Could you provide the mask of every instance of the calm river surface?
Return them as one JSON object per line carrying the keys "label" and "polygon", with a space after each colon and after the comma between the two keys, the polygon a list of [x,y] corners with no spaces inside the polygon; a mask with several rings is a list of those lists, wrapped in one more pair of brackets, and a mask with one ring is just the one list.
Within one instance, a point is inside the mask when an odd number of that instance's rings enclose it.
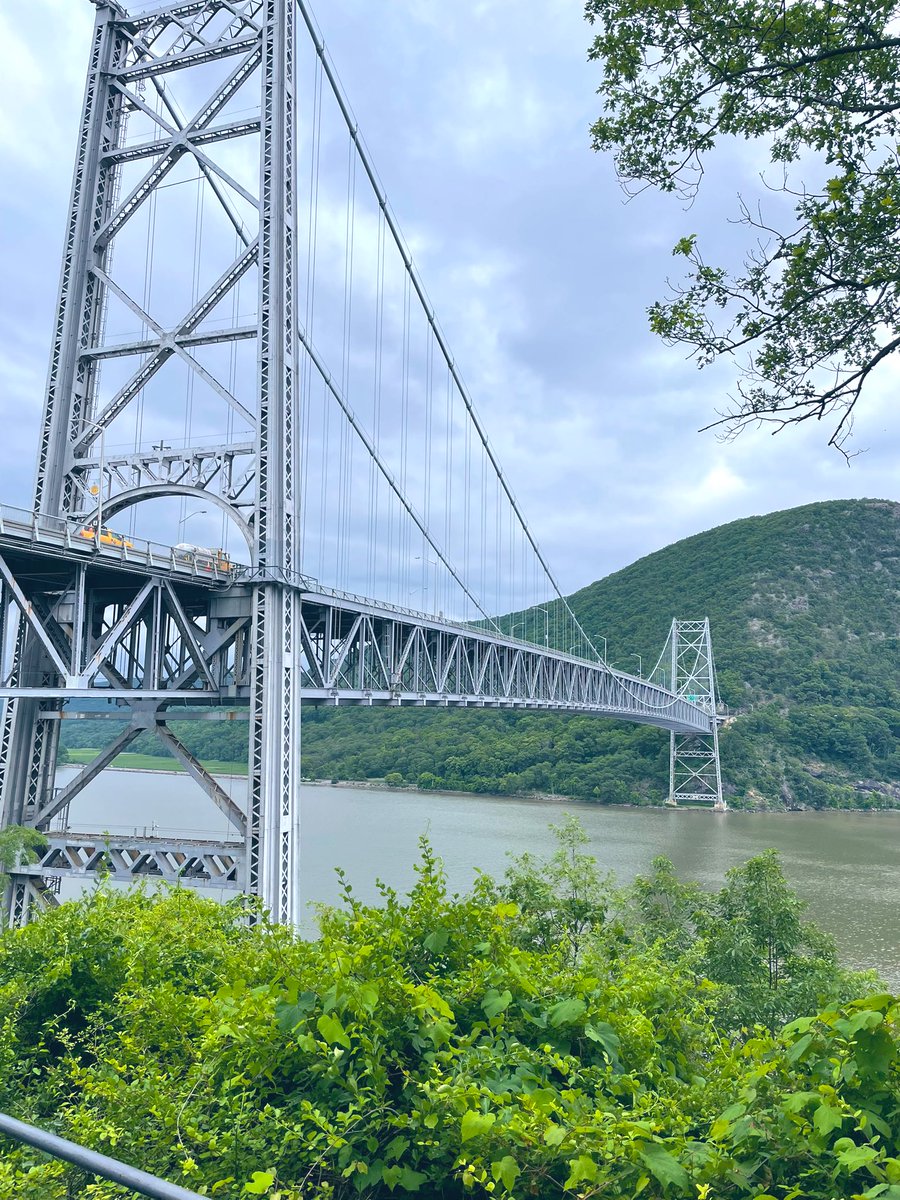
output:
{"label": "calm river surface", "polygon": [[[788,879],[809,905],[809,915],[835,936],[846,965],[875,968],[900,989],[900,813],[715,814],[709,811],[620,808],[500,798],[400,792],[324,785],[304,785],[302,796],[301,890],[306,903],[336,901],[338,893],[333,867],[344,867],[359,898],[376,899],[376,878],[402,890],[413,882],[418,837],[425,832],[442,858],[453,890],[467,889],[478,869],[502,875],[509,854],[550,852],[554,842],[547,826],[567,811],[576,812],[590,838],[590,851],[623,884],[647,869],[654,855],[666,854],[681,874],[712,888],[720,885],[726,869],[769,847],[779,848]],[[227,834],[226,821],[187,778],[175,774],[117,771],[102,774],[72,805],[71,822],[75,830],[172,835]],[[223,786],[238,800],[244,799],[245,779],[222,779]],[[70,767],[60,771],[60,782],[69,777]]]}

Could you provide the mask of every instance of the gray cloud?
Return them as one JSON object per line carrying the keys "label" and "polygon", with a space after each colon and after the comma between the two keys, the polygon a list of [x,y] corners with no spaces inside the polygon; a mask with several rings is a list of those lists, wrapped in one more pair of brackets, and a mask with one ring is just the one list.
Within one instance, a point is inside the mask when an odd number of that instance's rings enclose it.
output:
{"label": "gray cloud", "polygon": [[[761,164],[755,152],[728,151],[708,178],[708,194],[688,213],[672,201],[649,194],[625,204],[610,162],[591,153],[587,129],[596,109],[597,68],[584,61],[590,34],[575,4],[531,0],[459,0],[452,6],[421,0],[334,0],[318,12],[319,23],[458,362],[523,508],[565,590],[574,589],[680,537],[746,515],[837,496],[894,496],[897,430],[889,409],[898,371],[885,372],[857,421],[856,445],[867,450],[849,466],[826,446],[827,429],[809,426],[771,438],[766,430],[751,431],[730,444],[696,431],[722,407],[733,380],[724,368],[702,372],[656,342],[647,329],[645,311],[677,266],[668,250],[682,232],[700,231],[716,253],[727,254],[736,233],[722,223],[734,210],[734,178],[752,189]],[[0,156],[5,184],[0,202],[0,242],[4,284],[0,298],[0,401],[8,434],[0,447],[4,501],[28,504],[91,15],[91,7],[66,0],[32,0],[29,19],[43,30],[40,56],[20,39],[0,87]],[[330,253],[339,248],[340,215],[335,202],[329,219]],[[0,13],[0,33],[15,40],[15,23]]]}

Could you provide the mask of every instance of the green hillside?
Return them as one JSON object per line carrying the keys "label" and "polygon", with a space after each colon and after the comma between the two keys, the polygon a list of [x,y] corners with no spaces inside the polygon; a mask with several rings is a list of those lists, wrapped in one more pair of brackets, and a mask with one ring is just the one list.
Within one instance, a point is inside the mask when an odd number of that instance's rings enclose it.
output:
{"label": "green hillside", "polygon": [[[723,768],[731,805],[761,807],[900,806],[900,505],[886,501],[831,501],[734,522],[679,542],[573,594],[570,602],[590,634],[607,638],[609,660],[626,669],[638,652],[649,671],[665,641],[671,619],[710,616],[721,697],[731,714],[722,733]],[[504,712],[361,709],[312,709],[303,713],[303,770],[314,778],[377,779],[418,787],[505,793],[541,791],[603,803],[660,803],[667,788],[668,736],[658,731],[585,716]],[[178,731],[195,753],[207,759],[230,760],[242,751],[243,726],[194,723]],[[67,722],[64,731],[69,746],[96,744],[101,722]],[[155,743],[142,739],[133,748],[152,753]]]}
{"label": "green hillside", "polygon": [[672,615],[711,618],[720,695],[735,717],[723,732],[721,750],[732,802],[825,806],[900,804],[900,746],[900,505],[888,501],[864,500],[820,503],[734,522],[678,542],[575,594],[570,601],[588,630],[608,636],[610,659],[634,649],[653,663]]}

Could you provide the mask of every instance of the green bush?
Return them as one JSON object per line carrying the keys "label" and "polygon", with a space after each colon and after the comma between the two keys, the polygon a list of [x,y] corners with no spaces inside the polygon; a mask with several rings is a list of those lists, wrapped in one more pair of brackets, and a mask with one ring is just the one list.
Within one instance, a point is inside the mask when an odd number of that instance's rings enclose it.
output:
{"label": "green bush", "polygon": [[[470,895],[449,897],[439,862],[424,842],[415,885],[405,899],[383,886],[380,907],[361,904],[344,880],[344,905],[320,911],[320,939],[308,943],[267,922],[243,900],[220,906],[183,889],[155,896],[102,889],[0,939],[0,1108],[205,1194],[226,1199],[258,1194],[288,1200],[417,1194],[430,1197],[705,1197],[720,1200],[897,1196],[900,1191],[898,1003],[886,994],[847,1003],[848,978],[824,958],[817,986],[835,1002],[820,1015],[796,1020],[782,1033],[736,1025],[732,998],[748,979],[776,991],[802,972],[802,943],[814,942],[772,856],[750,861],[715,898],[677,880],[662,859],[649,878],[624,897],[598,876],[569,821],[559,831],[559,850],[546,861],[518,859],[503,882],[480,877]],[[0,1151],[0,1197],[45,1200],[124,1195],[26,1147],[7,1142]],[[743,955],[732,956],[730,979],[718,984],[703,972],[704,955],[713,969],[728,924]],[[710,915],[720,924],[718,950],[708,939]],[[770,885],[768,903],[753,892],[763,874]]]}

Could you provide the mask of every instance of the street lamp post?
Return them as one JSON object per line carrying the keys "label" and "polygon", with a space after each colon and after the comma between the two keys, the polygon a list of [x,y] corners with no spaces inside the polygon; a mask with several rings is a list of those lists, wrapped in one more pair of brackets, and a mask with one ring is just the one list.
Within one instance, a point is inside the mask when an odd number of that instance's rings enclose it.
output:
{"label": "street lamp post", "polygon": [[637,658],[639,663],[639,677],[643,678],[642,677],[642,656],[638,653],[634,652],[630,655]]}
{"label": "street lamp post", "polygon": [[[415,556],[415,561],[421,561],[434,567],[432,593],[432,601],[436,613],[437,610],[438,598],[437,594],[438,568],[438,561],[430,558],[421,556]],[[427,584],[423,584],[422,589],[423,593],[428,590]],[[427,575],[427,565],[426,566],[426,577]]]}
{"label": "street lamp post", "polygon": [[549,646],[549,610],[541,606],[536,606],[536,610],[544,613],[545,619],[545,632],[544,643],[545,647]]}
{"label": "street lamp post", "polygon": [[100,453],[99,458],[99,479],[97,497],[97,515],[95,537],[96,546],[99,551],[101,544],[101,539],[103,504],[103,493],[105,466],[105,427],[99,423],[87,418],[82,418],[82,424],[91,427],[99,432]]}
{"label": "street lamp post", "polygon": [[177,529],[177,536],[180,537],[182,528],[187,521],[193,517],[206,514],[209,510],[195,510],[181,518],[178,522]]}
{"label": "street lamp post", "polygon": [[518,628],[525,628],[526,622],[517,622],[512,625],[510,632],[510,637],[515,637],[515,630]]}

